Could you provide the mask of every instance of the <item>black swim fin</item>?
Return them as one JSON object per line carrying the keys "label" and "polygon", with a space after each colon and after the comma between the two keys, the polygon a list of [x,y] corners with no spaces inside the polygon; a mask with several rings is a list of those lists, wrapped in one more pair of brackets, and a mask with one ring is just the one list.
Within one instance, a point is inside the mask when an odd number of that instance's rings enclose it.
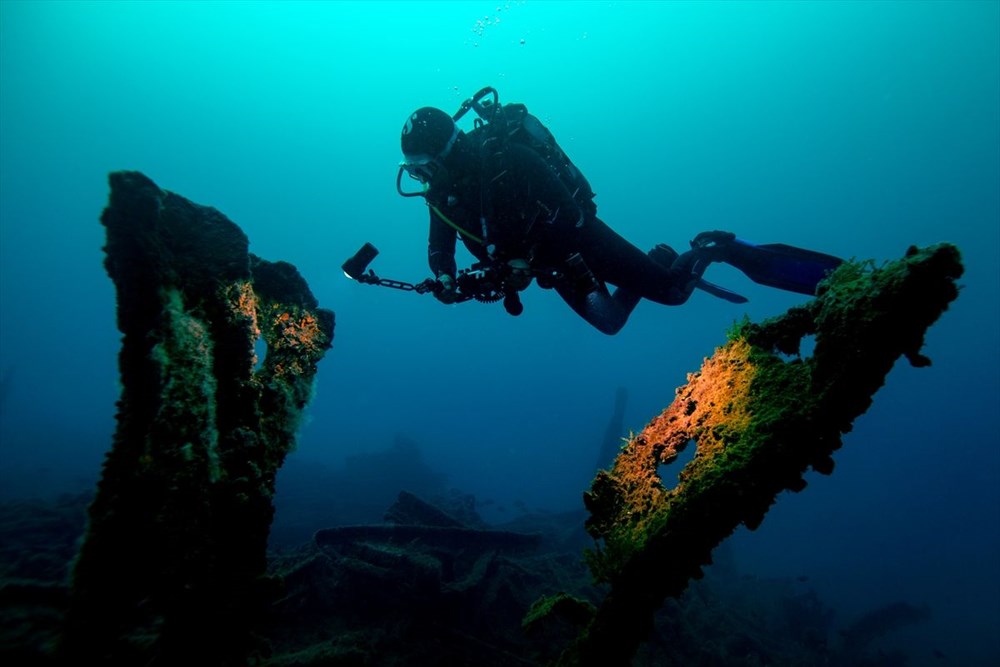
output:
{"label": "black swim fin", "polygon": [[695,286],[696,288],[701,290],[716,297],[733,303],[740,304],[749,302],[747,298],[739,294],[720,286],[703,279],[699,279]]}
{"label": "black swim fin", "polygon": [[[723,300],[738,304],[747,303],[748,299],[737,293],[703,279],[699,278],[694,287]],[[647,253],[649,257],[664,267],[671,267],[680,255],[667,244],[659,244]],[[691,266],[683,269],[688,272],[692,271]],[[732,239],[733,235],[729,234],[728,239]]]}
{"label": "black swim fin", "polygon": [[719,260],[731,265],[738,269],[755,282],[780,289],[807,295],[815,296],[817,284],[844,261],[831,255],[782,244],[756,244],[740,239],[734,239],[721,246],[722,252]]}
{"label": "black swim fin", "polygon": [[[740,304],[748,302],[747,298],[737,293],[703,279],[699,277],[694,287],[714,296],[732,303]],[[671,267],[680,255],[667,244],[659,244],[647,253],[649,257],[664,267]],[[694,270],[692,266],[687,266],[682,270],[689,273]],[[735,237],[729,233],[725,239],[731,240]],[[707,263],[701,268],[707,267]],[[704,239],[703,235],[700,240]]]}

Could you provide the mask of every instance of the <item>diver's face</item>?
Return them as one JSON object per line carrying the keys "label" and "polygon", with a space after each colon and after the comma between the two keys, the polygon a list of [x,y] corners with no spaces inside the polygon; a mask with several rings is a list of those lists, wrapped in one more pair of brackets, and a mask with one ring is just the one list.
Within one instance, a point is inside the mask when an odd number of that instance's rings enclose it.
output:
{"label": "diver's face", "polygon": [[442,163],[438,158],[425,155],[407,156],[401,164],[403,168],[410,177],[425,185],[430,183],[434,177],[442,168]]}

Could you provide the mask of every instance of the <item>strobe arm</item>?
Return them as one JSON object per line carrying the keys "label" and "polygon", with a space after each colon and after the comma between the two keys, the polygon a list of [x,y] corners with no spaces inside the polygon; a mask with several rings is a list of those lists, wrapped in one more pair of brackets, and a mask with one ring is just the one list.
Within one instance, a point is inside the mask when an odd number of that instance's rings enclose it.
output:
{"label": "strobe arm", "polygon": [[370,284],[419,293],[433,292],[441,289],[440,283],[433,279],[428,279],[416,284],[378,277],[371,269],[366,270],[368,266],[380,252],[372,243],[365,243],[354,255],[346,260],[341,267],[346,276],[362,284]]}
{"label": "strobe arm", "polygon": [[441,289],[440,283],[436,280],[432,279],[428,279],[416,284],[378,277],[371,269],[368,272],[357,277],[356,281],[363,284],[369,284],[392,288],[407,291],[414,291],[421,294],[429,292],[435,292]]}
{"label": "strobe arm", "polygon": [[[546,277],[548,284],[562,276],[558,271],[531,269],[526,262],[514,267],[515,262],[503,263],[479,263],[457,273],[456,280],[456,294],[453,303],[459,303],[471,300],[487,303],[502,301],[505,309],[511,315],[519,315],[524,311],[518,293],[527,287],[533,277]],[[379,252],[371,243],[367,243],[341,266],[346,276],[360,283],[382,286],[422,294],[430,292],[437,293],[444,287],[438,280],[431,278],[415,284],[380,277],[367,267]]]}

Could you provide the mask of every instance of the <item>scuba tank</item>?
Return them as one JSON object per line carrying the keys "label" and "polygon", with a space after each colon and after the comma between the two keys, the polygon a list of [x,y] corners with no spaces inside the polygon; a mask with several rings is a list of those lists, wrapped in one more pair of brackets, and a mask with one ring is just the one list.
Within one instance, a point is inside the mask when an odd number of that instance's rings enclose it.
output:
{"label": "scuba tank", "polygon": [[501,151],[511,141],[529,148],[539,155],[573,196],[581,211],[588,215],[596,214],[597,207],[594,201],[595,194],[586,178],[561,148],[550,130],[521,103],[509,103],[500,105],[496,88],[486,87],[464,102],[453,117],[457,123],[469,110],[474,110],[477,116],[470,137],[497,151]]}

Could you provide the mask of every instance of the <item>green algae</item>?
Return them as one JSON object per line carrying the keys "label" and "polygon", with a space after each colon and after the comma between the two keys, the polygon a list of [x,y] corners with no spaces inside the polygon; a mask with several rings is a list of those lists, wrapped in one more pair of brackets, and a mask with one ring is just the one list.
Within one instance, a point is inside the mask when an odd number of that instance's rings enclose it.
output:
{"label": "green algae", "polygon": [[[963,274],[960,256],[954,245],[942,244],[923,249],[910,248],[903,259],[877,267],[870,261],[847,261],[820,284],[815,300],[757,325],[745,319],[728,329],[727,340],[679,390],[670,406],[624,446],[611,469],[599,472],[584,499],[591,516],[586,525],[597,545],[584,555],[596,581],[610,584],[612,589],[583,632],[562,656],[560,665],[626,664],[666,596],[677,596],[711,559],[711,550],[740,525],[756,529],[780,492],[804,490],[807,469],[830,475],[834,466],[832,457],[855,418],[864,413],[896,360],[903,355],[917,368],[931,363],[920,352],[926,330],[959,294],[955,281]],[[697,455],[680,471],[676,487],[664,488],[657,467],[674,459],[693,442]],[[801,356],[802,341],[808,336],[816,337],[812,355]]]}

